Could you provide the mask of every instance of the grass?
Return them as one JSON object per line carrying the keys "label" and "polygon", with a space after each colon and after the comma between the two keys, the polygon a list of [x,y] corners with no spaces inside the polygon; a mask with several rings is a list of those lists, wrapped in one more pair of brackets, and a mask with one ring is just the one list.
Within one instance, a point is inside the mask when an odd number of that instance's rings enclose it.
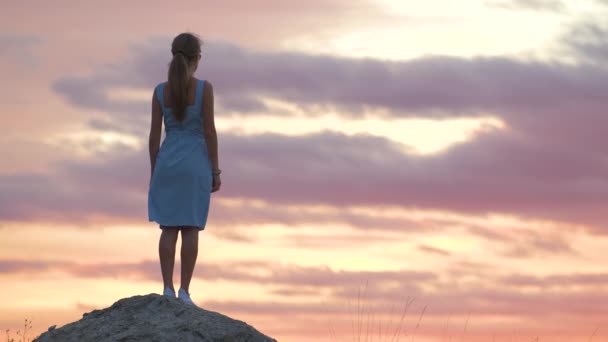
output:
{"label": "grass", "polygon": [[31,341],[28,337],[27,339],[27,334],[28,328],[31,329],[31,320],[26,319],[25,317],[23,332],[20,331],[22,330],[17,330],[16,334],[21,337],[20,338],[19,340],[15,340],[15,339],[9,336],[10,329],[6,329],[6,334],[7,342],[27,342]]}
{"label": "grass", "polygon": [[[366,313],[365,307],[361,307],[361,288],[359,287],[358,292],[356,309],[353,303],[349,302],[349,309],[352,318],[351,323],[353,335],[352,342],[372,342],[377,331],[378,341],[389,342],[398,342],[404,333],[404,328],[405,316],[409,308],[415,300],[408,297],[403,308],[398,316],[394,316],[395,310],[395,305],[391,305],[390,316],[391,318],[389,322],[376,321],[376,317],[368,308]],[[332,341],[338,341],[332,325],[334,323],[330,320],[328,328]],[[420,323],[427,307],[425,306],[422,311],[416,324],[415,331],[420,327]],[[364,295],[367,290],[368,281],[366,281]],[[394,322],[394,318],[397,318],[397,322]],[[413,334],[410,339],[413,341]]]}
{"label": "grass", "polygon": [[[422,318],[427,308],[426,304],[422,310],[415,327],[411,335],[406,332],[403,328],[406,314],[414,299],[407,299],[400,314],[396,315],[394,302],[391,307],[389,322],[377,321],[369,308],[366,310],[361,305],[361,286],[358,290],[356,308],[353,303],[349,302],[349,311],[351,315],[352,342],[373,342],[376,335],[378,338],[374,341],[383,342],[399,342],[402,337],[410,337],[409,342],[414,341],[415,333],[418,332]],[[456,341],[464,341],[466,335],[469,319],[468,315],[462,332],[458,338],[453,339],[453,335],[446,336],[450,318],[449,315],[442,333],[441,339],[449,342]],[[328,320],[328,332],[332,341],[336,342],[339,341],[333,326],[333,321]],[[586,342],[592,342],[599,329],[597,326]],[[534,339],[526,341],[535,342],[541,342],[540,336],[536,336]],[[368,281],[366,281],[364,292],[365,293],[367,289]],[[328,311],[326,306],[327,317],[331,317]],[[494,335],[491,341],[495,341]],[[396,317],[397,324],[394,322]]]}

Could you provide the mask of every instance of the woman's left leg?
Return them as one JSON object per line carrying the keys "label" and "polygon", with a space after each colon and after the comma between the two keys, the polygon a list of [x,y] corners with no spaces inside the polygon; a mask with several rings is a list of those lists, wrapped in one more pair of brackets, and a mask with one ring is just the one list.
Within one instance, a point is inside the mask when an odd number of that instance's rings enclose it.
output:
{"label": "woman's left leg", "polygon": [[159,253],[162,277],[163,278],[164,288],[170,288],[175,292],[173,281],[173,274],[175,258],[176,245],[179,229],[176,227],[162,227],[161,225],[162,231],[159,243]]}
{"label": "woman's left leg", "polygon": [[189,293],[189,287],[197,258],[198,250],[198,239],[199,231],[197,227],[182,227],[182,232],[181,261],[181,287]]}

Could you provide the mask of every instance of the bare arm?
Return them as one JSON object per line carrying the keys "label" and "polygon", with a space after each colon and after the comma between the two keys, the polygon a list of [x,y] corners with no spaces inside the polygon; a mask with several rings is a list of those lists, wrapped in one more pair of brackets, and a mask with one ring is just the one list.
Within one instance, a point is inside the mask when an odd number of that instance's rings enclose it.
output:
{"label": "bare arm", "polygon": [[160,146],[161,135],[162,125],[162,114],[159,102],[155,95],[156,91],[155,91],[152,98],[151,123],[149,137],[149,149],[151,168],[151,175],[153,175],[156,159]]}
{"label": "bare arm", "polygon": [[219,170],[218,147],[217,135],[214,120],[214,97],[212,84],[206,80],[203,95],[203,126],[210,159],[212,163],[213,170]]}

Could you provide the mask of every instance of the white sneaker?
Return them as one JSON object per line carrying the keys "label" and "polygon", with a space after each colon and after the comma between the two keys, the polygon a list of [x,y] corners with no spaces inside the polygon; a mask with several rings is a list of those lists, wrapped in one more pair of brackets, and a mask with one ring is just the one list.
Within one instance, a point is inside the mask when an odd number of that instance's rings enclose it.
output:
{"label": "white sneaker", "polygon": [[180,288],[178,292],[178,298],[184,302],[185,303],[191,305],[196,306],[194,302],[192,301],[188,292],[186,292],[186,290],[182,288]]}
{"label": "white sneaker", "polygon": [[163,294],[165,296],[171,297],[174,298],[176,297],[175,291],[170,288],[165,288]]}

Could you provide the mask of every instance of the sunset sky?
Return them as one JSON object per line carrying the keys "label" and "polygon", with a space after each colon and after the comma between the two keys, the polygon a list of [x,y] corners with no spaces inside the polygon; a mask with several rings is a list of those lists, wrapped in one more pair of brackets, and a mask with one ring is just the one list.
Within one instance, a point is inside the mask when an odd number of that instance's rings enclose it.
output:
{"label": "sunset sky", "polygon": [[[147,195],[150,173],[148,142],[153,86],[165,80],[172,37],[186,30],[196,33],[204,40],[201,63],[195,76],[213,83],[222,189],[213,195],[206,230],[200,233],[200,247],[190,291],[197,305],[242,320],[282,342],[349,341],[371,321],[375,341],[391,340],[378,334],[396,331],[404,307],[410,302],[401,329],[401,341],[433,342],[446,341],[552,341],[608,341],[608,24],[608,0],[347,0],[47,1],[13,0],[0,3],[1,136],[0,147],[0,331],[22,329],[25,317],[32,321],[33,334],[80,319],[85,312],[107,307],[121,298],[163,291],[158,254],[159,227],[147,217]],[[179,239],[174,282],[179,287]]]}

